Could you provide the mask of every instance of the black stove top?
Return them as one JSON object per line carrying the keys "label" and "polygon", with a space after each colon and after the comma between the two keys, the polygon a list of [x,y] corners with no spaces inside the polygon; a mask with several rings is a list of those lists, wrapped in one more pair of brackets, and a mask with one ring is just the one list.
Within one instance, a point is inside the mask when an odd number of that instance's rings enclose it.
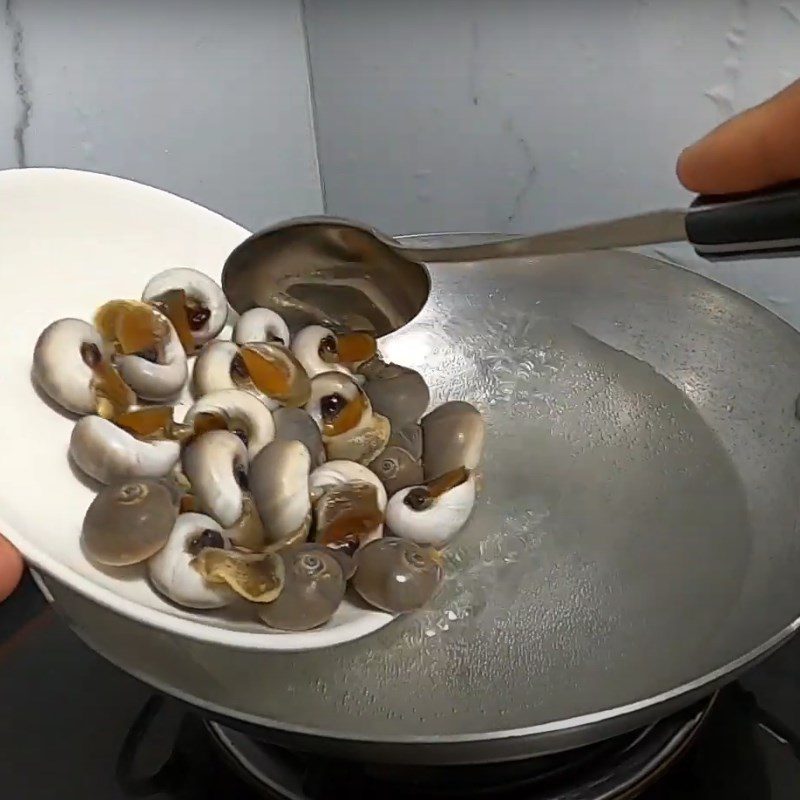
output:
{"label": "black stove top", "polygon": [[[16,800],[125,800],[134,796],[162,800],[201,800],[208,799],[259,800],[271,797],[309,797],[318,800],[346,796],[416,797],[508,797],[580,800],[586,796],[606,798],[592,772],[611,753],[642,756],[646,746],[684,730],[673,753],[639,796],[643,800],[794,800],[800,795],[800,637],[793,640],[739,683],[724,690],[696,728],[693,721],[703,715],[703,708],[690,710],[665,728],[625,737],[573,758],[594,785],[591,796],[558,777],[566,772],[564,760],[490,767],[471,767],[450,773],[388,770],[367,765],[348,765],[247,742],[237,748],[236,734],[212,726],[177,702],[157,696],[151,689],[108,664],[79,641],[40,596],[29,577],[18,592],[0,608],[0,797]],[[271,781],[295,794],[274,794],[253,779],[253,771],[241,768],[249,759],[268,772]]]}

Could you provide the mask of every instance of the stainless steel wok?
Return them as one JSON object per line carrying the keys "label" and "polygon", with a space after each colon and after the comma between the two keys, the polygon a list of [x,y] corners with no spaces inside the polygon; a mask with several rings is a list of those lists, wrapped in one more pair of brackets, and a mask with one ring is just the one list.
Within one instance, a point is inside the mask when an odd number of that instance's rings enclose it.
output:
{"label": "stainless steel wok", "polygon": [[[430,298],[418,318],[383,341],[386,357],[422,370],[437,400],[463,398],[479,403],[489,420],[483,487],[473,519],[450,555],[451,576],[432,608],[390,625],[376,635],[334,649],[295,654],[254,654],[160,635],[49,582],[57,604],[91,646],[124,669],[215,714],[257,727],[262,736],[311,749],[377,760],[442,763],[513,758],[580,746],[653,721],[731,679],[793,634],[800,615],[800,536],[797,525],[800,478],[800,425],[793,412],[800,385],[800,334],[744,297],[680,268],[619,251],[432,268]],[[421,239],[420,245],[460,243],[456,236]]]}

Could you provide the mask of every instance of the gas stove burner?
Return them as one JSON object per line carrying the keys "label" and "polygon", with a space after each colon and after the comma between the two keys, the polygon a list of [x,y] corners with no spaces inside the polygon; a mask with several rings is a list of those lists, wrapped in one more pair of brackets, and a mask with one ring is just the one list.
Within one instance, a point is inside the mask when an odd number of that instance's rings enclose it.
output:
{"label": "gas stove burner", "polygon": [[629,800],[639,795],[662,775],[683,754],[702,726],[715,700],[715,696],[644,729],[576,750],[547,756],[494,764],[447,766],[386,765],[354,762],[292,751],[256,740],[245,734],[214,722],[206,723],[212,738],[235,767],[267,798],[278,800],[330,800],[334,798],[376,796],[390,800],[413,797],[417,800],[488,798],[496,800]]}

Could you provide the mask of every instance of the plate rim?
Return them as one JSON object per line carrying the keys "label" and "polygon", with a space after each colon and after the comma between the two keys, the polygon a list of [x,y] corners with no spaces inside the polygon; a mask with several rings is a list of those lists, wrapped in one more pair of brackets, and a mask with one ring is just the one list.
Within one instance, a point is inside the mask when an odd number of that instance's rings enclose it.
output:
{"label": "plate rim", "polygon": [[[296,652],[324,648],[346,643],[375,632],[390,623],[396,617],[378,610],[359,610],[360,616],[352,621],[340,626],[303,632],[244,631],[221,627],[199,619],[188,619],[176,616],[164,610],[150,607],[118,594],[56,559],[10,524],[0,508],[0,534],[19,550],[26,562],[92,601],[154,629],[202,642],[245,650],[271,652]],[[137,192],[195,206],[244,238],[251,234],[247,229],[210,208],[173,192],[134,180],[106,173],[60,167],[28,167],[0,170],[0,193],[6,181],[15,179],[24,174],[50,175],[124,187],[126,192]]]}

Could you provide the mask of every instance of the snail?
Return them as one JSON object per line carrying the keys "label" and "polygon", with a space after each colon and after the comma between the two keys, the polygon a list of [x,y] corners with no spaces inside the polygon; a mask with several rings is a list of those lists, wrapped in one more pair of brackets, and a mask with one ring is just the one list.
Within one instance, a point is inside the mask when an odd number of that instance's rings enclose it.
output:
{"label": "snail", "polygon": [[81,540],[82,548],[90,560],[98,564],[109,566],[126,566],[142,562],[152,557],[166,545],[177,516],[177,511],[172,494],[162,483],[148,478],[117,483],[103,488],[92,501],[85,515],[82,527]]}
{"label": "snail", "polygon": [[374,411],[388,418],[393,429],[399,429],[417,422],[425,412],[430,401],[430,392],[422,376],[414,370],[394,364],[388,364],[376,357],[360,367],[359,373],[367,378],[363,388],[371,403]]}
{"label": "snail", "polygon": [[211,430],[191,441],[184,450],[182,460],[183,471],[189,482],[196,507],[199,512],[209,515],[224,527],[228,536],[234,544],[253,550],[259,550],[264,544],[264,533],[261,521],[247,489],[248,485],[248,461],[247,448],[237,435],[227,430]]}
{"label": "snail", "polygon": [[232,373],[234,361],[238,356],[239,348],[235,343],[227,341],[213,341],[208,343],[200,350],[194,365],[192,377],[192,387],[194,395],[199,398],[211,393],[238,388]]}
{"label": "snail", "polygon": [[273,628],[290,631],[306,631],[320,626],[329,621],[343,600],[346,588],[346,581],[339,561],[326,547],[313,546],[288,547],[278,553],[284,564],[284,584],[281,592],[275,600],[259,607],[258,614],[261,620]]}
{"label": "snail", "polygon": [[240,596],[253,603],[268,603],[274,601],[280,594],[284,586],[285,574],[284,562],[278,554],[269,552],[254,554],[216,548],[205,548],[195,557],[192,564],[202,578],[212,585],[227,585]]}
{"label": "snail", "polygon": [[475,502],[475,481],[471,473],[463,467],[447,473],[425,484],[404,489],[391,496],[386,508],[386,524],[396,536],[422,544],[428,544],[440,547],[447,543],[464,525],[469,517]]}
{"label": "snail", "polygon": [[157,401],[171,400],[182,390],[188,375],[186,354],[175,330],[170,321],[154,306],[139,301],[113,300],[100,307],[95,315],[95,325],[102,337],[116,352],[115,363],[122,379],[143,399]]}
{"label": "snail", "polygon": [[185,513],[178,516],[168,536],[165,546],[147,561],[147,573],[151,583],[161,594],[181,606],[194,609],[209,609],[220,608],[230,604],[237,595],[225,584],[207,582],[191,563],[205,549],[230,550],[230,543],[219,525],[208,516],[196,513]]}
{"label": "snail", "polygon": [[367,603],[388,613],[405,613],[421,608],[433,597],[443,581],[444,574],[439,553],[431,547],[423,547],[407,540],[392,538],[384,538],[372,542],[356,553],[356,571],[352,580],[354,588]]}
{"label": "snail", "polygon": [[35,381],[52,400],[66,410],[80,415],[97,414],[109,418],[136,403],[135,393],[122,379],[113,365],[102,338],[93,326],[83,320],[67,318],[56,321],[47,326],[40,335],[34,348],[32,374]]}
{"label": "snail", "polygon": [[255,308],[247,311],[240,316],[236,323],[233,333],[233,341],[240,345],[252,342],[276,342],[288,348],[291,340],[289,329],[282,317],[273,310],[264,308]]}
{"label": "snail", "polygon": [[310,398],[305,408],[315,420],[322,433],[328,459],[342,459],[368,464],[384,449],[390,434],[390,425],[385,417],[373,413],[369,400],[361,389],[350,376],[335,372],[319,373],[312,379]]}
{"label": "snail", "polygon": [[315,541],[324,545],[354,549],[382,536],[384,511],[387,504],[387,495],[383,485],[374,473],[364,466],[354,462],[339,460],[332,460],[314,470],[309,477],[309,489],[316,517]]}
{"label": "snail", "polygon": [[372,358],[378,350],[375,339],[370,333],[356,332],[337,335],[329,329],[319,325],[312,325],[299,330],[292,343],[292,350],[311,379],[322,372],[336,371],[351,375],[351,369]]}
{"label": "snail", "polygon": [[422,463],[412,455],[409,451],[398,445],[389,444],[369,465],[369,469],[381,480],[387,492],[393,494],[402,489],[422,483],[424,479]]}
{"label": "snail", "polygon": [[194,393],[199,397],[216,390],[236,388],[248,391],[259,397],[271,411],[281,405],[299,407],[306,403],[310,390],[309,381],[304,369],[288,349],[279,344],[262,342],[249,343],[240,347],[231,342],[214,341],[205,346],[198,356],[193,373]]}
{"label": "snail", "polygon": [[478,466],[482,453],[485,434],[485,423],[479,411],[469,403],[462,401],[450,401],[439,406],[423,417],[421,424],[423,435],[423,465],[426,481],[461,467],[472,470]]}
{"label": "snail", "polygon": [[[105,485],[87,510],[81,532],[82,549],[94,564],[114,567],[144,563],[154,591],[188,609],[219,609],[244,599],[255,604],[259,619],[275,630],[308,631],[328,623],[342,603],[348,580],[368,604],[394,614],[421,608],[435,593],[443,580],[441,548],[466,524],[475,502],[477,469],[486,432],[479,410],[464,401],[448,402],[426,414],[431,392],[418,371],[382,361],[367,321],[355,314],[342,316],[355,331],[341,332],[317,324],[301,329],[293,339],[284,319],[272,309],[253,308],[235,322],[232,341],[213,340],[226,325],[229,309],[224,293],[210,277],[189,268],[162,271],[146,284],[140,300],[111,300],[97,310],[92,323],[66,318],[50,324],[39,336],[33,354],[32,377],[45,394],[66,410],[78,415],[68,449],[76,466]],[[173,406],[188,378],[187,355],[197,353],[192,379],[196,401],[179,423]]]}
{"label": "snail", "polygon": [[275,410],[273,416],[275,427],[275,439],[300,441],[308,449],[311,459],[311,467],[315,468],[325,462],[326,456],[321,432],[315,421],[304,409],[283,407]]}
{"label": "snail", "polygon": [[222,289],[208,276],[196,270],[188,268],[172,268],[159,273],[148,282],[142,294],[142,300],[158,307],[172,323],[186,352],[193,353],[197,347],[217,336],[225,325],[228,314],[228,303]]}
{"label": "snail", "polygon": [[393,428],[387,446],[395,446],[404,450],[415,460],[421,460],[423,452],[423,442],[421,425],[417,423],[413,423],[401,428]]}
{"label": "snail", "polygon": [[276,439],[261,450],[250,466],[249,484],[253,499],[264,526],[264,538],[268,546],[284,546],[304,541],[308,534],[311,522],[311,504],[308,483],[311,455],[301,442]]}
{"label": "snail", "polygon": [[142,477],[157,478],[167,476],[174,468],[180,458],[180,444],[176,441],[165,439],[146,440],[138,438],[121,427],[102,417],[93,415],[83,417],[76,422],[70,438],[69,452],[75,464],[85,473],[101,483],[108,484],[129,478]]}
{"label": "snail", "polygon": [[235,389],[223,389],[203,395],[188,411],[184,420],[185,424],[191,426],[196,435],[215,429],[229,430],[237,434],[246,445],[249,459],[254,458],[260,450],[275,437],[275,424],[271,413],[261,400],[247,392]]}

